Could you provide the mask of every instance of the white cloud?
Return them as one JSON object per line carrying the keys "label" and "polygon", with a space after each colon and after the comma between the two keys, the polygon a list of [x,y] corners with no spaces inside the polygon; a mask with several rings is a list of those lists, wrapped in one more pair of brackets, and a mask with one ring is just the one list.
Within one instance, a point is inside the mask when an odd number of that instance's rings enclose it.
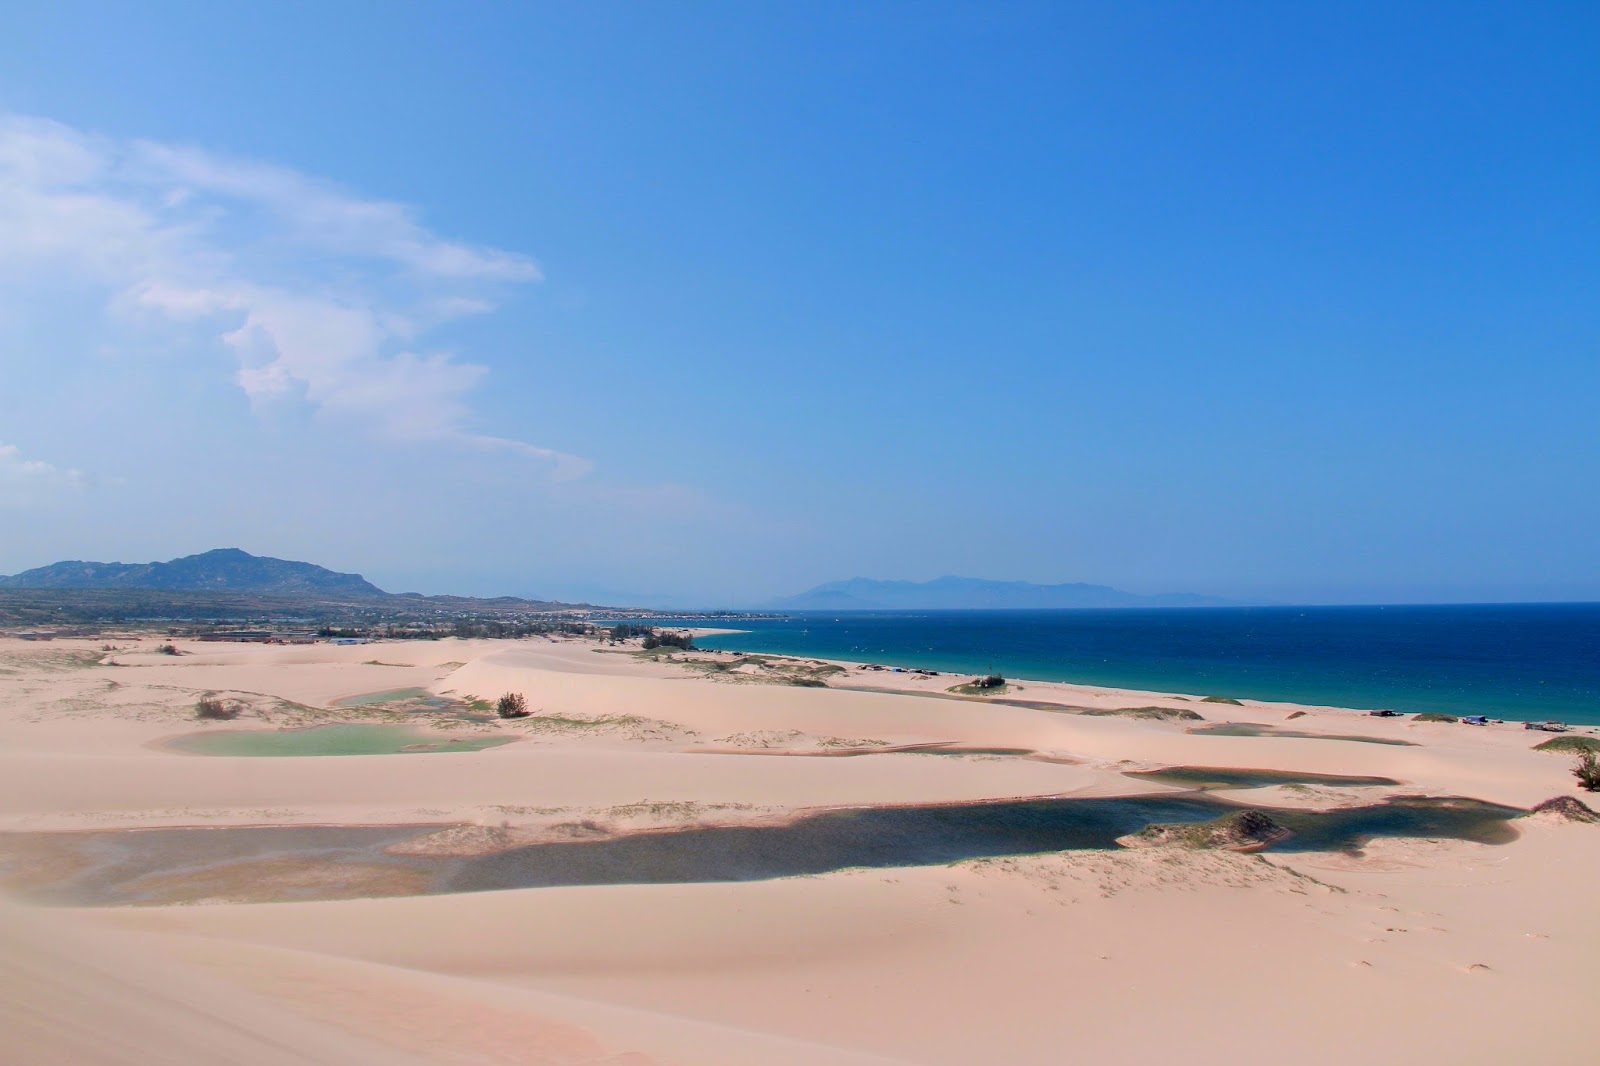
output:
{"label": "white cloud", "polygon": [[88,482],[86,475],[76,469],[64,469],[45,461],[25,458],[16,445],[0,443],[0,506],[19,507],[37,504],[64,490],[84,488]]}
{"label": "white cloud", "polygon": [[588,461],[536,444],[478,433],[469,399],[489,370],[449,352],[418,347],[427,330],[453,318],[489,312],[502,287],[540,280],[536,263],[516,253],[443,239],[425,228],[406,205],[358,197],[330,183],[285,168],[219,156],[195,148],[97,137],[48,120],[0,115],[0,280],[59,276],[69,283],[103,286],[109,313],[129,327],[181,329],[208,339],[237,358],[236,382],[254,404],[305,403],[317,411],[360,423],[384,438],[514,453],[547,465],[558,480],[587,473]]}
{"label": "white cloud", "polygon": [[223,158],[191,148],[180,148],[141,141],[131,146],[129,157],[130,171],[187,198],[196,193],[247,203],[271,213],[297,241],[346,255],[392,260],[424,275],[439,277],[529,281],[541,278],[537,266],[523,255],[441,240],[416,222],[413,211],[401,204],[354,198],[331,184],[280,167]]}

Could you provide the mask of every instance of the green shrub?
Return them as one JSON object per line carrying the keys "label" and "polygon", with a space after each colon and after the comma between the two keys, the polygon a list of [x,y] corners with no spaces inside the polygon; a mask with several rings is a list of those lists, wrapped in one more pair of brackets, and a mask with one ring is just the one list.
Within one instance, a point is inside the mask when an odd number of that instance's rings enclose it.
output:
{"label": "green shrub", "polygon": [[527,709],[525,697],[520,693],[514,693],[508,692],[500,697],[496,705],[496,712],[501,719],[515,719],[528,717],[531,712]]}
{"label": "green shrub", "polygon": [[1591,792],[1600,791],[1600,757],[1593,749],[1580,754],[1573,767],[1572,772],[1581,788]]}
{"label": "green shrub", "polygon": [[1235,706],[1244,706],[1241,702],[1233,698],[1221,696],[1207,696],[1202,698],[1201,702],[1217,704],[1225,704]]}
{"label": "green shrub", "polygon": [[1433,712],[1424,712],[1416,714],[1413,718],[1413,722],[1427,722],[1448,723],[1453,724],[1458,723],[1459,719],[1455,716]]}
{"label": "green shrub", "polygon": [[1003,676],[996,674],[990,674],[959,685],[949,687],[946,691],[960,695],[1001,695],[1010,690]]}
{"label": "green shrub", "polygon": [[236,705],[225,704],[222,700],[211,694],[200,697],[195,706],[195,713],[197,718],[205,720],[232,720],[237,718],[242,710]]}

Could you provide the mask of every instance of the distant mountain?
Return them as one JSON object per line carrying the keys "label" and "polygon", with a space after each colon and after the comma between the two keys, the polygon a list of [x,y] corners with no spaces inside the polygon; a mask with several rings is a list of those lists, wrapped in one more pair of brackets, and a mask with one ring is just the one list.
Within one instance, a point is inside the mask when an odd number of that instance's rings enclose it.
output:
{"label": "distant mountain", "polygon": [[84,589],[137,589],[175,591],[219,591],[287,595],[314,595],[365,598],[385,597],[389,595],[357,574],[341,574],[310,563],[259,557],[228,547],[163,562],[136,564],[63,561],[0,579],[0,588]]}
{"label": "distant mountain", "polygon": [[1140,595],[1101,585],[1072,583],[1050,585],[946,576],[928,582],[886,581],[860,578],[823,584],[805,592],[763,605],[772,609],[791,610],[991,609],[1164,607],[1228,606],[1230,601],[1193,594]]}

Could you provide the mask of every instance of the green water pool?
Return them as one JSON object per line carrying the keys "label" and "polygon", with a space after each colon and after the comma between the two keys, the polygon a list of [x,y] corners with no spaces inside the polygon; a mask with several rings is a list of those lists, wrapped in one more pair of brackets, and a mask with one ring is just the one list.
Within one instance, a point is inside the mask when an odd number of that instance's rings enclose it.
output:
{"label": "green water pool", "polygon": [[333,705],[339,707],[353,707],[370,706],[388,703],[418,700],[438,700],[424,688],[404,688],[356,695],[336,700]]}
{"label": "green water pool", "polygon": [[375,724],[339,724],[287,730],[235,730],[198,733],[174,739],[166,746],[181,752],[213,756],[284,757],[413,754],[478,751],[512,742],[515,738],[476,734],[459,736],[424,733],[408,726]]}

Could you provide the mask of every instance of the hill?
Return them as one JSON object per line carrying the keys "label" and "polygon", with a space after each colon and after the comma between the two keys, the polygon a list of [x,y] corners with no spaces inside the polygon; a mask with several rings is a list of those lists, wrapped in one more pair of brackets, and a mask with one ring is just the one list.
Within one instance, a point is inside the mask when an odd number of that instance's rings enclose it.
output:
{"label": "hill", "polygon": [[359,575],[338,573],[310,563],[255,556],[238,549],[224,548],[163,562],[139,564],[63,561],[0,579],[0,588],[37,589],[134,589],[186,592],[191,591],[216,591],[278,595],[312,595],[363,598],[379,598],[389,595]]}
{"label": "hill", "polygon": [[946,576],[928,582],[886,581],[862,578],[826,583],[802,593],[766,604],[768,608],[787,610],[996,609],[1105,608],[1142,607],[1196,607],[1233,605],[1227,600],[1191,594],[1139,595],[1107,586],[1081,583],[1043,584]]}

